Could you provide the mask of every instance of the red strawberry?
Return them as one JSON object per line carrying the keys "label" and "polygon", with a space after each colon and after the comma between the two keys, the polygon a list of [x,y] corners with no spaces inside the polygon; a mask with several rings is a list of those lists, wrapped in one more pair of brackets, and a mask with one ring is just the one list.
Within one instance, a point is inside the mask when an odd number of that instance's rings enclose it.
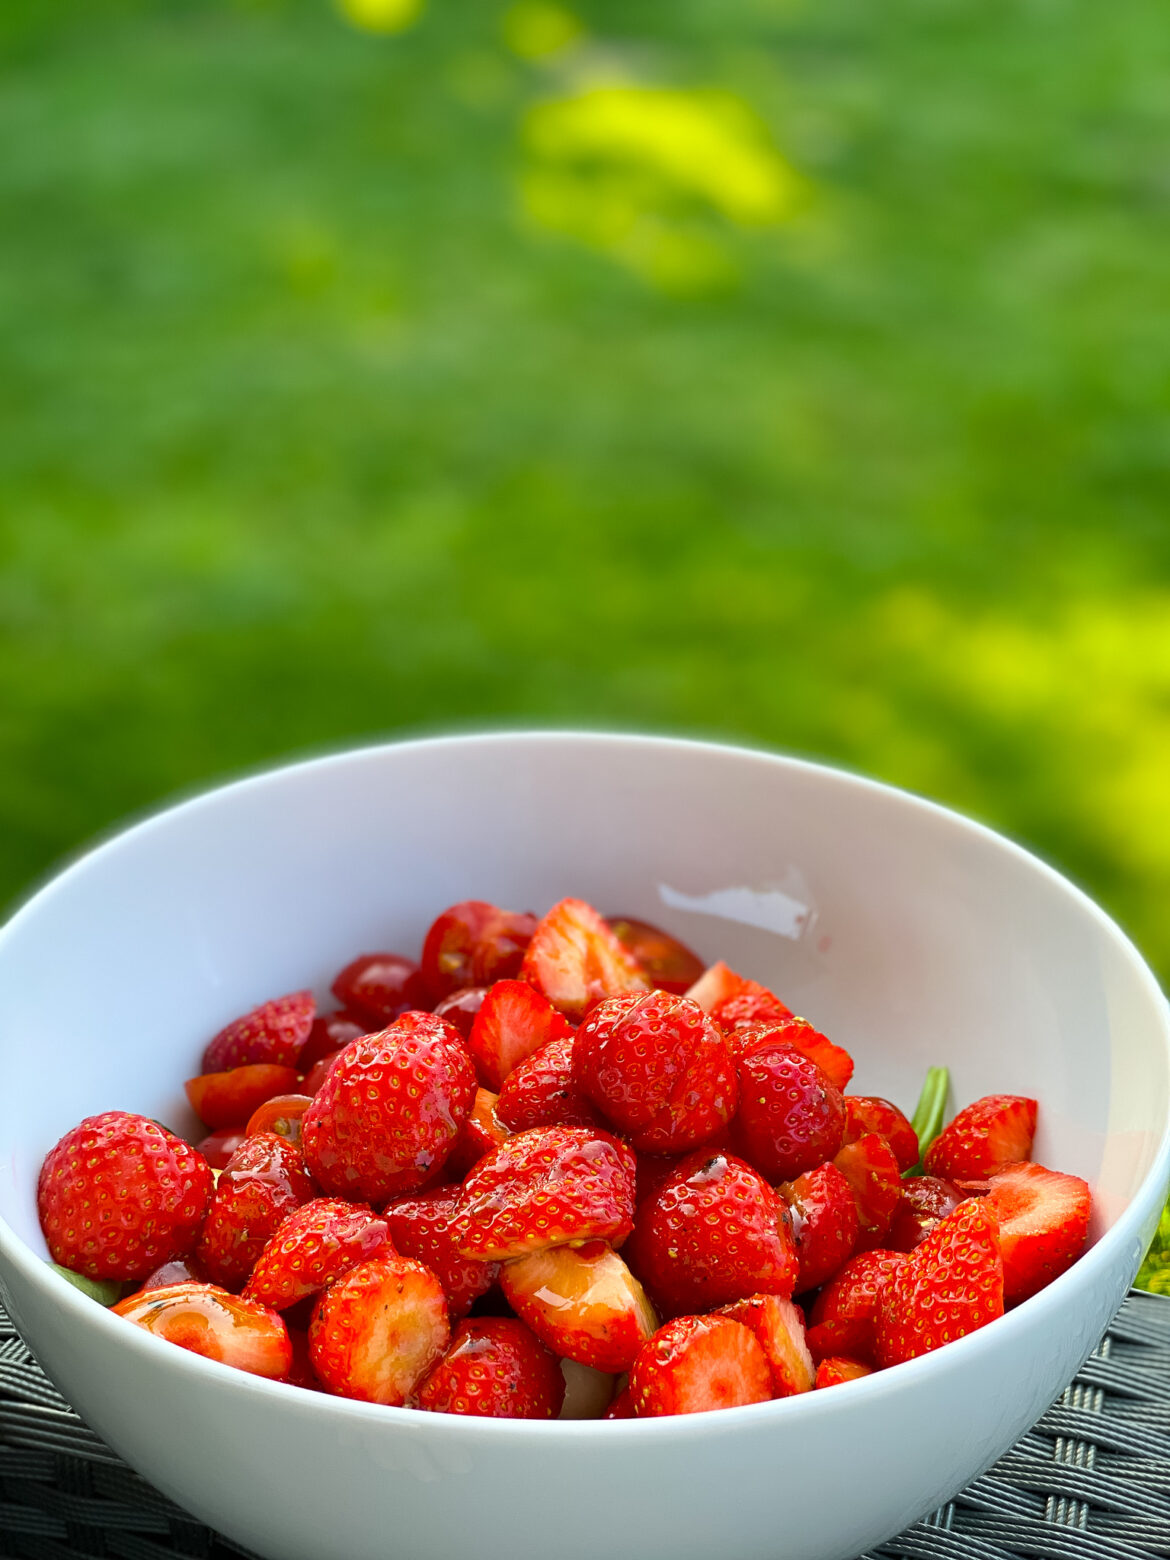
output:
{"label": "red strawberry", "polygon": [[923,1167],[930,1174],[955,1180],[986,1178],[1005,1166],[1029,1159],[1036,1126],[1038,1106],[1035,1099],[1008,1095],[994,1095],[980,1098],[960,1111],[927,1149]]}
{"label": "red strawberry", "polygon": [[641,1345],[655,1332],[659,1322],[643,1290],[622,1259],[605,1241],[591,1241],[578,1246],[561,1245],[504,1263],[501,1273],[501,1288],[514,1311],[557,1355],[605,1372],[616,1373],[629,1370]]}
{"label": "red strawberry", "polygon": [[572,1073],[574,1038],[569,1035],[548,1042],[512,1070],[501,1087],[497,1109],[497,1117],[510,1131],[521,1131],[541,1126],[562,1125],[600,1127],[605,1124],[599,1113],[573,1082]]}
{"label": "red strawberry", "polygon": [[860,1231],[856,1200],[849,1182],[835,1165],[829,1161],[806,1172],[793,1181],[782,1185],[779,1190],[790,1205],[799,1264],[795,1293],[802,1293],[820,1286],[839,1270],[854,1250]]}
{"label": "red strawberry", "polygon": [[628,1419],[636,1417],[631,1393],[628,1385],[615,1396],[603,1417],[607,1419]]}
{"label": "red strawberry", "polygon": [[653,1198],[641,1203],[627,1256],[661,1314],[671,1316],[708,1310],[760,1292],[791,1296],[798,1266],[787,1216],[787,1207],[758,1172],[735,1156],[699,1150],[686,1157]]}
{"label": "red strawberry", "polygon": [[229,1024],[212,1038],[205,1049],[202,1060],[202,1073],[223,1072],[242,1065],[265,1063],[286,1067],[293,1065],[310,1032],[315,1014],[315,1004],[311,992],[306,990],[268,1001]]}
{"label": "red strawberry", "polygon": [[856,1360],[840,1356],[831,1356],[822,1360],[817,1368],[814,1386],[819,1389],[857,1379],[873,1373],[873,1367]]}
{"label": "red strawberry", "polygon": [[499,1273],[498,1264],[460,1255],[456,1247],[453,1228],[461,1190],[457,1185],[425,1190],[397,1200],[386,1207],[384,1215],[396,1247],[401,1254],[422,1262],[434,1272],[445,1290],[452,1318],[465,1316],[474,1302],[491,1288]]}
{"label": "red strawberry", "polygon": [[371,1026],[365,1019],[343,1009],[314,1018],[309,1035],[297,1057],[297,1068],[303,1074],[308,1073],[321,1059],[333,1056],[348,1043],[371,1031]]}
{"label": "red strawberry", "polygon": [[812,1389],[816,1369],[806,1343],[804,1319],[796,1305],[775,1295],[756,1295],[722,1308],[721,1313],[749,1327],[762,1347],[772,1374],[772,1398],[801,1394]]}
{"label": "red strawberry", "polygon": [[490,1317],[460,1322],[447,1350],[417,1391],[417,1407],[428,1411],[498,1418],[549,1419],[558,1416],[565,1394],[565,1383],[556,1357],[523,1323],[512,1318]]}
{"label": "red strawberry", "polygon": [[300,1146],[302,1133],[303,1117],[312,1102],[312,1096],[296,1093],[276,1095],[262,1103],[248,1120],[246,1134],[250,1136],[263,1131],[272,1131]]}
{"label": "red strawberry", "polygon": [[297,1073],[294,1068],[265,1063],[252,1063],[220,1072],[206,1073],[185,1082],[184,1089],[190,1103],[204,1125],[211,1129],[244,1126],[262,1103],[276,1095],[287,1093],[297,1087]]}
{"label": "red strawberry", "polygon": [[113,1312],[152,1333],[204,1357],[270,1379],[284,1378],[292,1366],[293,1352],[285,1323],[276,1313],[255,1302],[231,1294],[212,1284],[184,1282],[130,1296],[112,1308]]}
{"label": "red strawberry", "polygon": [[443,1165],[472,1106],[475,1090],[474,1069],[456,1030],[430,1013],[407,1012],[384,1031],[352,1042],[333,1065],[302,1121],[305,1159],[318,1183],[331,1195],[378,1202],[420,1186]]}
{"label": "red strawberry", "polygon": [[115,1111],[87,1118],[63,1136],[46,1157],[40,1172],[37,1195],[39,1218],[54,1262],[94,1279],[140,1280],[166,1260],[192,1252],[214,1188],[211,1169],[195,1149],[155,1122],[141,1116]]}
{"label": "red strawberry", "polygon": [[405,1011],[430,1008],[428,985],[415,963],[395,953],[379,952],[359,956],[342,969],[333,982],[331,989],[343,1008],[365,1019],[365,1032],[384,1029]]}
{"label": "red strawberry", "polygon": [[791,1016],[791,1010],[767,988],[734,972],[721,960],[706,970],[685,993],[726,1032],[730,1033],[747,1025],[762,1022],[779,1022]]}
{"label": "red strawberry", "polygon": [[741,1323],[723,1315],[687,1315],[667,1323],[641,1348],[630,1375],[630,1393],[637,1418],[692,1413],[767,1401],[772,1397],[772,1374],[767,1358],[756,1336]]}
{"label": "red strawberry", "polygon": [[317,1301],[309,1331],[310,1358],[315,1375],[330,1392],[358,1400],[396,1406],[404,1404],[443,1353],[450,1336],[446,1298],[437,1277],[423,1264],[405,1257],[382,1254],[356,1266],[327,1289]]}
{"label": "red strawberry", "polygon": [[387,1221],[374,1215],[368,1207],[337,1200],[314,1198],[286,1216],[262,1250],[245,1287],[244,1295],[276,1310],[282,1310],[323,1289],[354,1266],[382,1252],[394,1252]]}
{"label": "red strawberry", "polygon": [[461,1254],[488,1259],[507,1259],[565,1242],[599,1238],[618,1244],[628,1235],[633,1223],[635,1163],[631,1149],[605,1132],[587,1128],[551,1127],[516,1134],[478,1164],[465,1179],[453,1233]]}
{"label": "red strawberry", "polygon": [[911,1123],[897,1107],[884,1098],[848,1095],[844,1099],[846,1118],[844,1143],[849,1144],[869,1134],[877,1134],[884,1138],[894,1154],[900,1172],[906,1172],[917,1164],[919,1157],[919,1147],[917,1135]]}
{"label": "red strawberry", "polygon": [[247,1134],[244,1127],[217,1130],[199,1140],[195,1146],[196,1150],[206,1161],[210,1168],[218,1170],[226,1168],[231,1156],[243,1141]]}
{"label": "red strawberry", "polygon": [[202,1284],[207,1282],[207,1275],[203,1273],[194,1256],[173,1259],[162,1264],[145,1278],[135,1293],[141,1294],[151,1290],[171,1287],[178,1284],[193,1283]]}
{"label": "red strawberry", "polygon": [[832,1085],[840,1091],[844,1091],[852,1076],[854,1068],[853,1060],[848,1051],[832,1042],[803,1018],[792,1016],[777,1022],[770,1022],[767,1027],[777,1041],[782,1041],[800,1051],[819,1066]]}
{"label": "red strawberry", "polygon": [[636,959],[654,988],[683,996],[702,974],[703,966],[698,957],[676,938],[648,923],[628,917],[607,917],[607,924],[621,943]]}
{"label": "red strawberry", "polygon": [[463,1178],[469,1170],[510,1136],[509,1129],[502,1124],[497,1115],[499,1095],[482,1088],[477,1088],[470,1113],[464,1122],[449,1156],[443,1167],[443,1175],[448,1178]]}
{"label": "red strawberry", "polygon": [[874,1326],[879,1296],[890,1275],[908,1259],[903,1253],[880,1250],[872,1250],[853,1256],[819,1295],[810,1312],[807,1342],[813,1357],[819,1360],[834,1355],[844,1355],[865,1361],[874,1359]]}
{"label": "red strawberry", "polygon": [[469,986],[488,986],[497,980],[516,977],[537,923],[533,915],[506,911],[492,904],[473,900],[451,906],[438,917],[427,933],[421,957],[421,971],[435,1000]]}
{"label": "red strawberry", "polygon": [[997,1223],[983,1200],[968,1200],[957,1207],[888,1277],[879,1296],[875,1322],[875,1360],[882,1368],[907,1361],[976,1330],[1004,1313],[1004,1277]]}
{"label": "red strawberry", "polygon": [[497,1091],[517,1065],[552,1040],[572,1037],[573,1029],[547,999],[525,982],[516,980],[500,980],[490,987],[473,1021],[467,1045],[483,1085]]}
{"label": "red strawberry", "polygon": [[196,1251],[197,1259],[210,1278],[225,1289],[238,1290],[244,1286],[258,1257],[287,1214],[315,1196],[315,1188],[306,1170],[300,1148],[272,1132],[246,1138],[219,1177]]}
{"label": "red strawberry", "polygon": [[474,1020],[488,992],[489,987],[479,986],[459,988],[436,1004],[434,1009],[435,1015],[443,1018],[457,1029],[465,1042],[469,1039]]}
{"label": "red strawberry", "polygon": [[579,1089],[640,1152],[681,1153],[713,1138],[732,1118],[738,1099],[735,1064],[720,1030],[688,998],[655,991],[611,998],[596,1006],[577,1030],[572,1053],[573,1079]]}
{"label": "red strawberry", "polygon": [[608,997],[649,989],[649,982],[637,961],[622,945],[599,914],[584,901],[569,898],[559,902],[539,921],[525,954],[520,973],[571,1020],[577,1023],[596,1003]]}
{"label": "red strawberry", "polygon": [[788,1181],[831,1158],[841,1149],[845,1120],[843,1097],[814,1062],[776,1036],[777,1032],[760,1025],[732,1035],[730,1041],[739,1075],[740,1107],[732,1128],[732,1139],[739,1151],[771,1181]]}
{"label": "red strawberry", "polygon": [[870,1134],[846,1146],[835,1156],[834,1163],[851,1185],[857,1203],[862,1242],[877,1243],[889,1228],[902,1195],[902,1183],[895,1156],[886,1141],[875,1134]]}
{"label": "red strawberry", "polygon": [[1016,1303],[1036,1293],[1071,1265],[1086,1241],[1091,1211],[1091,1193],[1087,1182],[1078,1177],[1051,1171],[1035,1163],[1018,1163],[993,1173],[984,1206],[999,1225],[1004,1272],[1004,1295],[1006,1303]]}
{"label": "red strawberry", "polygon": [[924,1175],[903,1180],[901,1197],[884,1244],[890,1249],[909,1252],[916,1248],[936,1226],[964,1200],[964,1194],[953,1183],[941,1178]]}

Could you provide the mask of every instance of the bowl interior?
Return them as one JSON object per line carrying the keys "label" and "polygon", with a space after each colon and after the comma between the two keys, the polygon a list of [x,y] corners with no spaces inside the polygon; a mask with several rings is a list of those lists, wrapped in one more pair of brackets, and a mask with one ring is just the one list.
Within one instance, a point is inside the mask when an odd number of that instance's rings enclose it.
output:
{"label": "bowl interior", "polygon": [[959,1104],[989,1092],[1031,1093],[1042,1101],[1036,1159],[1091,1179],[1098,1198],[1098,1234],[1123,1212],[1154,1163],[1169,1115],[1165,1011],[1151,977],[1117,929],[1077,891],[1025,853],[978,827],[916,799],[840,773],[765,755],[662,740],[540,734],[442,740],[374,749],[294,767],[209,794],[153,819],[91,853],[46,888],[0,934],[0,1215],[38,1255],[45,1252],[35,1213],[36,1174],[46,1149],[82,1116],[115,1107],[145,1112],[186,1131],[194,1127],[181,1089],[214,1030],[260,1000],[308,984],[326,1004],[330,977],[356,953],[389,947],[416,957],[427,924],[446,904],[473,896],[539,912],[567,893],[662,924],[711,961],[719,957],[768,985],[856,1056],[855,1090],[885,1095],[911,1110],[928,1064],[948,1064]]}

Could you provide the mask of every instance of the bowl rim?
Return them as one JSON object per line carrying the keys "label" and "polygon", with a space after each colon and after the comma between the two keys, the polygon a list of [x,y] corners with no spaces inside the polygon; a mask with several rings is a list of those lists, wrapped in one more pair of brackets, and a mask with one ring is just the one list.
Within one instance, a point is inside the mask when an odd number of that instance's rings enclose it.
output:
{"label": "bowl rim", "polygon": [[[755,747],[665,735],[537,728],[512,731],[468,732],[371,743],[261,768],[163,805],[127,826],[117,828],[64,864],[26,898],[0,927],[0,948],[24,922],[131,838],[142,839],[180,815],[192,815],[217,804],[223,796],[276,785],[301,772],[383,761],[390,754],[419,749],[556,744],[699,752],[802,773],[828,785],[878,794],[894,809],[931,816],[937,825],[964,833],[1044,877],[1079,906],[1123,958],[1158,1018],[1170,1078],[1170,1004],[1150,968],[1128,935],[1086,892],[1039,856],[994,829],[936,801],[846,768]],[[367,1427],[408,1428],[413,1436],[468,1439],[534,1438],[540,1443],[624,1444],[625,1437],[655,1435],[677,1443],[712,1433],[708,1414],[693,1414],[641,1420],[523,1420],[422,1413],[412,1409],[363,1402],[261,1378],[191,1353],[122,1321],[58,1275],[0,1215],[0,1256],[19,1272],[42,1303],[58,1309],[71,1324],[96,1327],[95,1344],[106,1333],[112,1346],[138,1351],[141,1360],[195,1382],[218,1377],[227,1393],[269,1396],[285,1410]],[[990,1350],[1054,1319],[1075,1291],[1107,1287],[1115,1262],[1170,1191],[1170,1112],[1151,1165],[1121,1217],[1067,1271],[1034,1296],[992,1323],[934,1352],[849,1383],[848,1406],[904,1393],[926,1378],[957,1372]],[[718,1411],[720,1431],[838,1412],[841,1399],[834,1393],[812,1392]]]}

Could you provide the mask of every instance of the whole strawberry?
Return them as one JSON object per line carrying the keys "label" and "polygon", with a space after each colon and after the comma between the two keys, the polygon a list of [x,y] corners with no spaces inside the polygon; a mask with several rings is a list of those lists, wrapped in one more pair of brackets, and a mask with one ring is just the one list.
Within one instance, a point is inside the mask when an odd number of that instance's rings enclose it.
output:
{"label": "whole strawberry", "polygon": [[523,1323],[512,1318],[489,1317],[459,1322],[446,1352],[417,1390],[417,1406],[423,1410],[483,1417],[545,1419],[556,1417],[564,1400],[565,1384],[557,1358]]}
{"label": "whole strawberry", "polygon": [[496,1114],[505,1127],[514,1132],[550,1125],[603,1126],[603,1121],[599,1113],[573,1082],[572,1071],[574,1037],[570,1035],[547,1042],[510,1072],[501,1086]]}
{"label": "whole strawberry", "polygon": [[877,1363],[883,1368],[918,1357],[981,1327],[1004,1313],[1004,1273],[997,1220],[982,1200],[973,1199],[961,1204],[889,1274],[879,1294],[875,1322],[875,1348]]}
{"label": "whole strawberry", "polygon": [[196,1255],[201,1266],[212,1282],[232,1291],[242,1289],[263,1249],[289,1213],[315,1196],[315,1188],[305,1168],[300,1148],[274,1132],[264,1132],[246,1137],[220,1175],[200,1237]]}
{"label": "whole strawberry", "polygon": [[476,1089],[475,1070],[455,1028],[431,1014],[413,1011],[403,1015],[384,1031],[352,1041],[333,1065],[303,1119],[303,1145],[306,1162],[322,1189],[334,1196],[377,1203],[419,1187],[445,1162],[472,1107]]}
{"label": "whole strawberry", "polygon": [[461,1188],[451,1185],[428,1189],[397,1199],[386,1207],[384,1216],[396,1248],[401,1255],[423,1262],[441,1281],[453,1319],[465,1316],[475,1301],[490,1289],[499,1274],[499,1263],[461,1256],[455,1243],[454,1226]]}
{"label": "whole strawberry", "polygon": [[64,1135],[44,1159],[38,1183],[38,1211],[51,1255],[61,1265],[95,1279],[135,1280],[144,1278],[162,1263],[192,1252],[214,1188],[211,1169],[196,1150],[151,1119],[116,1110],[88,1118]]}
{"label": "whole strawberry", "polygon": [[311,1031],[315,1014],[315,1003],[310,991],[300,991],[267,1002],[232,1022],[214,1036],[205,1048],[201,1071],[205,1073],[223,1072],[242,1065],[264,1063],[287,1066],[294,1062]]}
{"label": "whole strawberry", "polygon": [[731,1134],[739,1152],[772,1182],[789,1181],[835,1156],[842,1146],[846,1117],[843,1098],[816,1063],[772,1032],[750,1030],[731,1036],[730,1044],[738,1067],[741,1101]]}

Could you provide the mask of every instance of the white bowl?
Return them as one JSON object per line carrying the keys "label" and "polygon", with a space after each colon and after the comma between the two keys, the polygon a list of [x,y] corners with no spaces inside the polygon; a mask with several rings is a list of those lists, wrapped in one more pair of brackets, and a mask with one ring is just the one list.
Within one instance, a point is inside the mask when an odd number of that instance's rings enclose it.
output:
{"label": "white bowl", "polygon": [[[1044,1411],[1093,1347],[1133,1278],[1170,1179],[1170,1022],[1156,982],[1124,935],[1081,893],[1025,851],[940,807],[846,774],[758,753],[658,739],[532,733],[426,741],[350,753],[257,777],[181,805],[104,844],[48,885],[0,933],[0,1295],[53,1380],[119,1454],[200,1518],[273,1560],[443,1560],[472,1551],[483,1560],[592,1560],[607,1547],[648,1560],[847,1560],[926,1513],[988,1466]],[[856,1055],[856,1088],[912,1104],[929,1063],[949,1065],[958,1102],[1001,1090],[1041,1099],[1036,1159],[1092,1181],[1097,1205],[1092,1247],[1067,1274],[1006,1318],[932,1355],[834,1390],[713,1415],[607,1423],[491,1421],[386,1409],[272,1384],[199,1359],[111,1316],[49,1271],[34,1204],[38,1165],[57,1137],[87,1114],[123,1107],[189,1127],[181,1087],[211,1032],[256,1001],[311,982],[324,998],[331,975],[355,953],[383,945],[412,954],[436,912],[467,896],[540,911],[566,894],[665,925],[701,952],[763,980]]]}

